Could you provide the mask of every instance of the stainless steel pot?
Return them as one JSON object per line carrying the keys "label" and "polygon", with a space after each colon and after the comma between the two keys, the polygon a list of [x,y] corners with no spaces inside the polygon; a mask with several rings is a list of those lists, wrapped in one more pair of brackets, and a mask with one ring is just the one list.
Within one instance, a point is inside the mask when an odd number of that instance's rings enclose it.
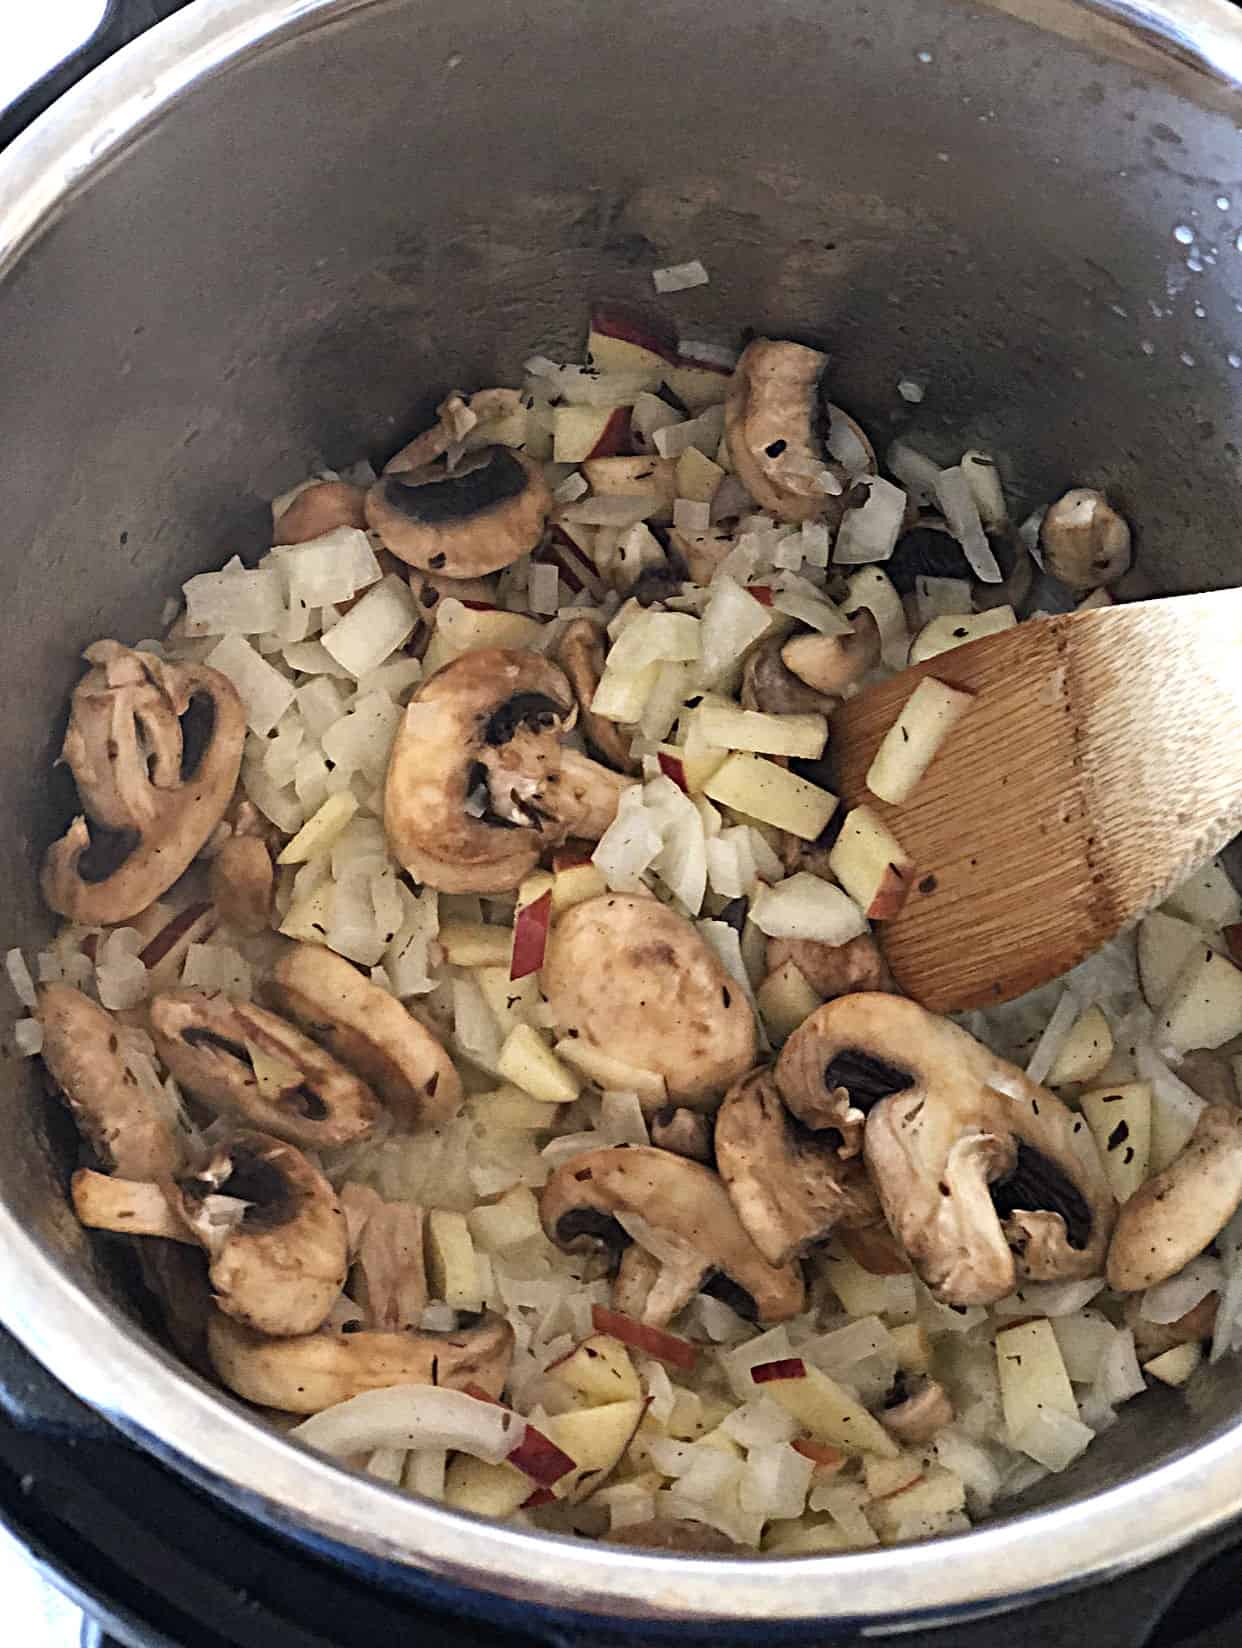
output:
{"label": "stainless steel pot", "polygon": [[[48,776],[79,648],[98,634],[150,634],[167,594],[190,572],[262,546],[263,502],[309,467],[392,449],[449,385],[505,381],[527,351],[574,340],[588,294],[644,294],[652,266],[701,255],[713,283],[672,301],[689,335],[731,337],[737,325],[827,340],[839,364],[838,395],[881,438],[912,423],[924,440],[986,445],[1011,457],[1013,493],[1036,501],[1070,480],[1108,485],[1138,524],[1144,587],[1164,592],[1236,581],[1242,327],[1242,24],[1223,0],[769,0],[755,7],[660,0],[635,8],[591,1],[203,0],[124,51],[52,109],[0,159],[0,503],[5,565],[0,935],[25,939],[44,930],[33,867],[53,824]],[[176,1364],[136,1323],[132,1303],[64,1206],[65,1140],[24,1067],[5,1064],[0,1085],[0,1315],[55,1375],[139,1442],[268,1524],[482,1594],[643,1622],[903,1624],[1014,1604],[1148,1561],[1242,1513],[1242,1373],[1221,1366],[1190,1403],[1150,1396],[1027,1509],[946,1544],[788,1564],[659,1559],[473,1523],[346,1474],[284,1442]],[[903,375],[929,386],[916,411],[895,394]]]}

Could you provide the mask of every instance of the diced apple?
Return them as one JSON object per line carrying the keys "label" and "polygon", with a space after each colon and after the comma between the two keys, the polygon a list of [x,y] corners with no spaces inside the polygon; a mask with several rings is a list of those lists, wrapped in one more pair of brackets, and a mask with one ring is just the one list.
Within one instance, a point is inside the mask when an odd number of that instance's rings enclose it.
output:
{"label": "diced apple", "polygon": [[1147,1178],[1150,1163],[1152,1108],[1152,1095],[1149,1083],[1137,1082],[1099,1088],[1081,1095],[1078,1102],[1095,1138],[1113,1192],[1120,1203],[1126,1201]]}
{"label": "diced apple", "polygon": [[531,1494],[531,1480],[524,1473],[505,1463],[489,1463],[465,1454],[457,1454],[448,1464],[445,1481],[444,1502],[450,1508],[481,1516],[503,1518],[512,1515]]}
{"label": "diced apple", "polygon": [[619,1340],[607,1334],[595,1334],[585,1340],[560,1361],[551,1365],[547,1371],[575,1392],[587,1398],[591,1405],[611,1404],[619,1401],[642,1399],[642,1388],[629,1352]]}
{"label": "diced apple", "polygon": [[1225,957],[1205,944],[1186,961],[1174,984],[1158,1021],[1157,1036],[1161,1043],[1180,1054],[1194,1049],[1215,1049],[1242,1032],[1242,971]]}
{"label": "diced apple", "polygon": [[664,381],[668,388],[685,405],[692,416],[697,416],[711,406],[723,404],[728,394],[732,374],[724,370],[695,364],[683,364],[664,371]]}
{"label": "diced apple", "polygon": [[1193,951],[1203,944],[1203,935],[1195,924],[1157,909],[1140,921],[1137,937],[1137,953],[1140,982],[1145,1000],[1155,1012],[1164,1005],[1179,974]]}
{"label": "diced apple", "polygon": [[674,460],[647,455],[637,456],[592,457],[582,464],[583,473],[591,487],[592,494],[598,497],[658,497],[660,506],[649,518],[658,524],[671,522],[673,501],[677,494],[677,467]]}
{"label": "diced apple", "polygon": [[910,649],[909,662],[913,664],[925,661],[990,634],[994,634],[1016,626],[1016,614],[1011,606],[1003,605],[975,615],[946,616],[933,619],[915,637]]}
{"label": "diced apple", "polygon": [[583,1041],[581,1037],[565,1037],[555,1043],[554,1054],[600,1088],[637,1093],[647,1109],[661,1106],[667,1097],[664,1077],[658,1073],[631,1065]]}
{"label": "diced apple", "polygon": [[542,1228],[537,1199],[527,1186],[515,1186],[493,1202],[477,1206],[466,1216],[474,1244],[487,1253],[502,1252],[540,1235]]}
{"label": "diced apple", "polygon": [[558,915],[577,904],[599,895],[607,890],[607,883],[595,865],[589,860],[556,869],[551,897],[553,915]]}
{"label": "diced apple", "polygon": [[777,1365],[792,1370],[779,1378],[761,1378],[761,1368],[752,1369],[752,1381],[789,1413],[816,1439],[854,1453],[872,1453],[891,1458],[897,1457],[898,1446],[880,1424],[851,1393],[812,1364],[795,1358]]}
{"label": "diced apple", "polygon": [[931,1339],[924,1326],[917,1323],[908,1323],[890,1329],[891,1344],[900,1369],[905,1373],[913,1375],[926,1375],[930,1369],[932,1352]]}
{"label": "diced apple", "polygon": [[1177,1387],[1184,1385],[1203,1362],[1203,1346],[1196,1341],[1175,1346],[1143,1364],[1143,1372],[1170,1386]]}
{"label": "diced apple", "polygon": [[804,1020],[822,1004],[822,999],[791,959],[763,980],[757,991],[757,1001],[764,1025],[774,1043],[783,1043]]}
{"label": "diced apple", "polygon": [[625,407],[600,407],[588,405],[565,405],[553,410],[553,460],[558,463],[578,464],[594,457],[606,457],[623,453],[629,443],[629,409]]}
{"label": "diced apple", "polygon": [[434,1297],[459,1310],[476,1312],[482,1309],[483,1302],[473,1241],[465,1215],[443,1209],[433,1209],[427,1214],[426,1251],[429,1289]]}
{"label": "diced apple", "polygon": [[696,448],[690,447],[685,450],[676,461],[676,496],[687,500],[710,504],[726,474],[721,468]]}
{"label": "diced apple", "polygon": [[893,804],[903,803],[909,798],[945,740],[973,702],[973,693],[954,688],[932,677],[925,677],[916,687],[880,743],[866,775],[866,785],[880,800]]}
{"label": "diced apple", "polygon": [[551,1485],[555,1498],[579,1502],[600,1486],[617,1466],[637,1431],[645,1406],[641,1399],[628,1399],[566,1413],[541,1421],[541,1428],[547,1437],[574,1460],[576,1468]]}
{"label": "diced apple", "polygon": [[1079,1016],[1059,1052],[1047,1079],[1048,1085],[1055,1087],[1092,1081],[1106,1068],[1113,1056],[1114,1039],[1107,1020],[1098,1006],[1092,1006]]}
{"label": "diced apple", "polygon": [[512,1030],[502,1046],[497,1065],[499,1074],[534,1098],[548,1104],[572,1103],[581,1089],[581,1079],[558,1058],[537,1031],[527,1025],[519,1025]]}
{"label": "diced apple", "polygon": [[533,976],[517,980],[510,979],[508,964],[476,968],[474,976],[504,1035],[520,1024],[535,1025],[540,999],[537,979]]}
{"label": "diced apple", "polygon": [[995,1342],[998,1375],[1006,1424],[1011,1438],[1020,1435],[1042,1408],[1050,1408],[1077,1419],[1078,1411],[1071,1384],[1051,1322],[1044,1317],[998,1332]]}
{"label": "diced apple", "polygon": [[828,736],[827,720],[824,716],[812,713],[768,714],[727,705],[704,703],[695,713],[695,720],[700,724],[705,743],[727,749],[815,760],[822,755]]}
{"label": "diced apple", "polygon": [[359,804],[352,791],[341,791],[328,797],[319,808],[282,850],[277,859],[277,864],[301,864],[326,852],[343,832],[357,811]]}
{"label": "diced apple", "polygon": [[815,841],[823,831],[836,809],[839,800],[835,795],[758,755],[739,753],[728,756],[717,770],[702,786],[702,791],[708,798],[758,821],[785,830],[803,840]]}
{"label": "diced apple", "polygon": [[1219,862],[1212,860],[1192,875],[1167,898],[1163,907],[1166,911],[1184,918],[1207,930],[1217,930],[1242,920],[1242,897]]}
{"label": "diced apple", "polygon": [[438,940],[450,965],[465,967],[490,967],[510,964],[513,936],[511,929],[481,923],[445,922],[439,929]]}
{"label": "diced apple", "polygon": [[829,856],[829,869],[870,920],[887,920],[895,916],[904,904],[915,874],[914,862],[879,816],[869,806],[859,806],[847,815],[840,834]]}

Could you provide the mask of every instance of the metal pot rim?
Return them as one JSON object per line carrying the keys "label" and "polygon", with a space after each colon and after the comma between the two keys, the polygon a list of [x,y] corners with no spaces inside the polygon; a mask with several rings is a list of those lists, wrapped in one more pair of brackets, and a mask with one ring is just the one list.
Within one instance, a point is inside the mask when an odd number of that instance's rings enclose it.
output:
{"label": "metal pot rim", "polygon": [[[84,1290],[10,1208],[0,1204],[0,1318],[59,1381],[140,1446],[270,1527],[319,1538],[459,1586],[572,1613],[652,1622],[847,1621],[856,1626],[939,1622],[1025,1603],[1150,1562],[1242,1514],[1242,1418],[1199,1446],[1105,1492],[977,1529],[953,1539],[886,1551],[798,1559],[798,1585],[785,1584],[788,1563],[664,1556],[525,1532],[414,1500],[336,1467],[272,1431],[164,1352],[121,1312]],[[90,75],[0,155],[0,279],[106,165],[113,163],[176,99],[252,50],[374,6],[383,0],[219,0],[181,11]],[[1242,17],[1224,0],[1083,0],[1079,9],[1120,25],[1217,88],[1242,86]],[[895,1604],[896,1594],[920,1599],[916,1612]],[[894,1586],[894,1561],[902,1571],[900,1594]],[[1012,0],[986,0],[1012,12]]]}

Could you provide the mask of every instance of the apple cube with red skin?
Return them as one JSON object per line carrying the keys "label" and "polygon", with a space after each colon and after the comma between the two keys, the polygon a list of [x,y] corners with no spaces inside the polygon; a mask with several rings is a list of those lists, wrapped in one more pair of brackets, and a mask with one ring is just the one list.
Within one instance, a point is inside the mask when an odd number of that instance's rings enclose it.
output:
{"label": "apple cube with red skin", "polygon": [[588,459],[623,454],[628,451],[630,443],[630,412],[628,407],[605,408],[586,405],[569,405],[556,408],[553,414],[553,459],[559,463],[580,463]]}
{"label": "apple cube with red skin", "polygon": [[870,920],[891,920],[904,905],[915,875],[915,865],[896,837],[874,810],[865,805],[853,809],[846,817],[840,834],[829,856],[829,869]]}
{"label": "apple cube with red skin", "polygon": [[891,1436],[849,1391],[809,1362],[795,1356],[751,1368],[752,1381],[795,1418],[814,1440],[855,1453],[867,1453],[895,1459],[900,1451]]}

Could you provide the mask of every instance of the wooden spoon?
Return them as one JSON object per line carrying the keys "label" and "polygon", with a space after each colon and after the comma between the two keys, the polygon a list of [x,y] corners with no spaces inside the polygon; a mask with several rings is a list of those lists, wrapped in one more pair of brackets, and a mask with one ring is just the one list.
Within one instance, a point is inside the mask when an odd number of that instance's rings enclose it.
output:
{"label": "wooden spoon", "polygon": [[[916,862],[912,889],[901,911],[876,929],[898,985],[931,1010],[945,1012],[1002,1002],[1062,974],[1143,914],[1242,829],[1242,589],[1085,611],[1034,621],[949,651],[847,701],[833,718],[830,748],[840,794],[847,805],[870,804]],[[876,748],[920,678],[927,675],[976,693],[976,701],[949,734],[909,799],[898,807],[877,801],[864,782]]]}

